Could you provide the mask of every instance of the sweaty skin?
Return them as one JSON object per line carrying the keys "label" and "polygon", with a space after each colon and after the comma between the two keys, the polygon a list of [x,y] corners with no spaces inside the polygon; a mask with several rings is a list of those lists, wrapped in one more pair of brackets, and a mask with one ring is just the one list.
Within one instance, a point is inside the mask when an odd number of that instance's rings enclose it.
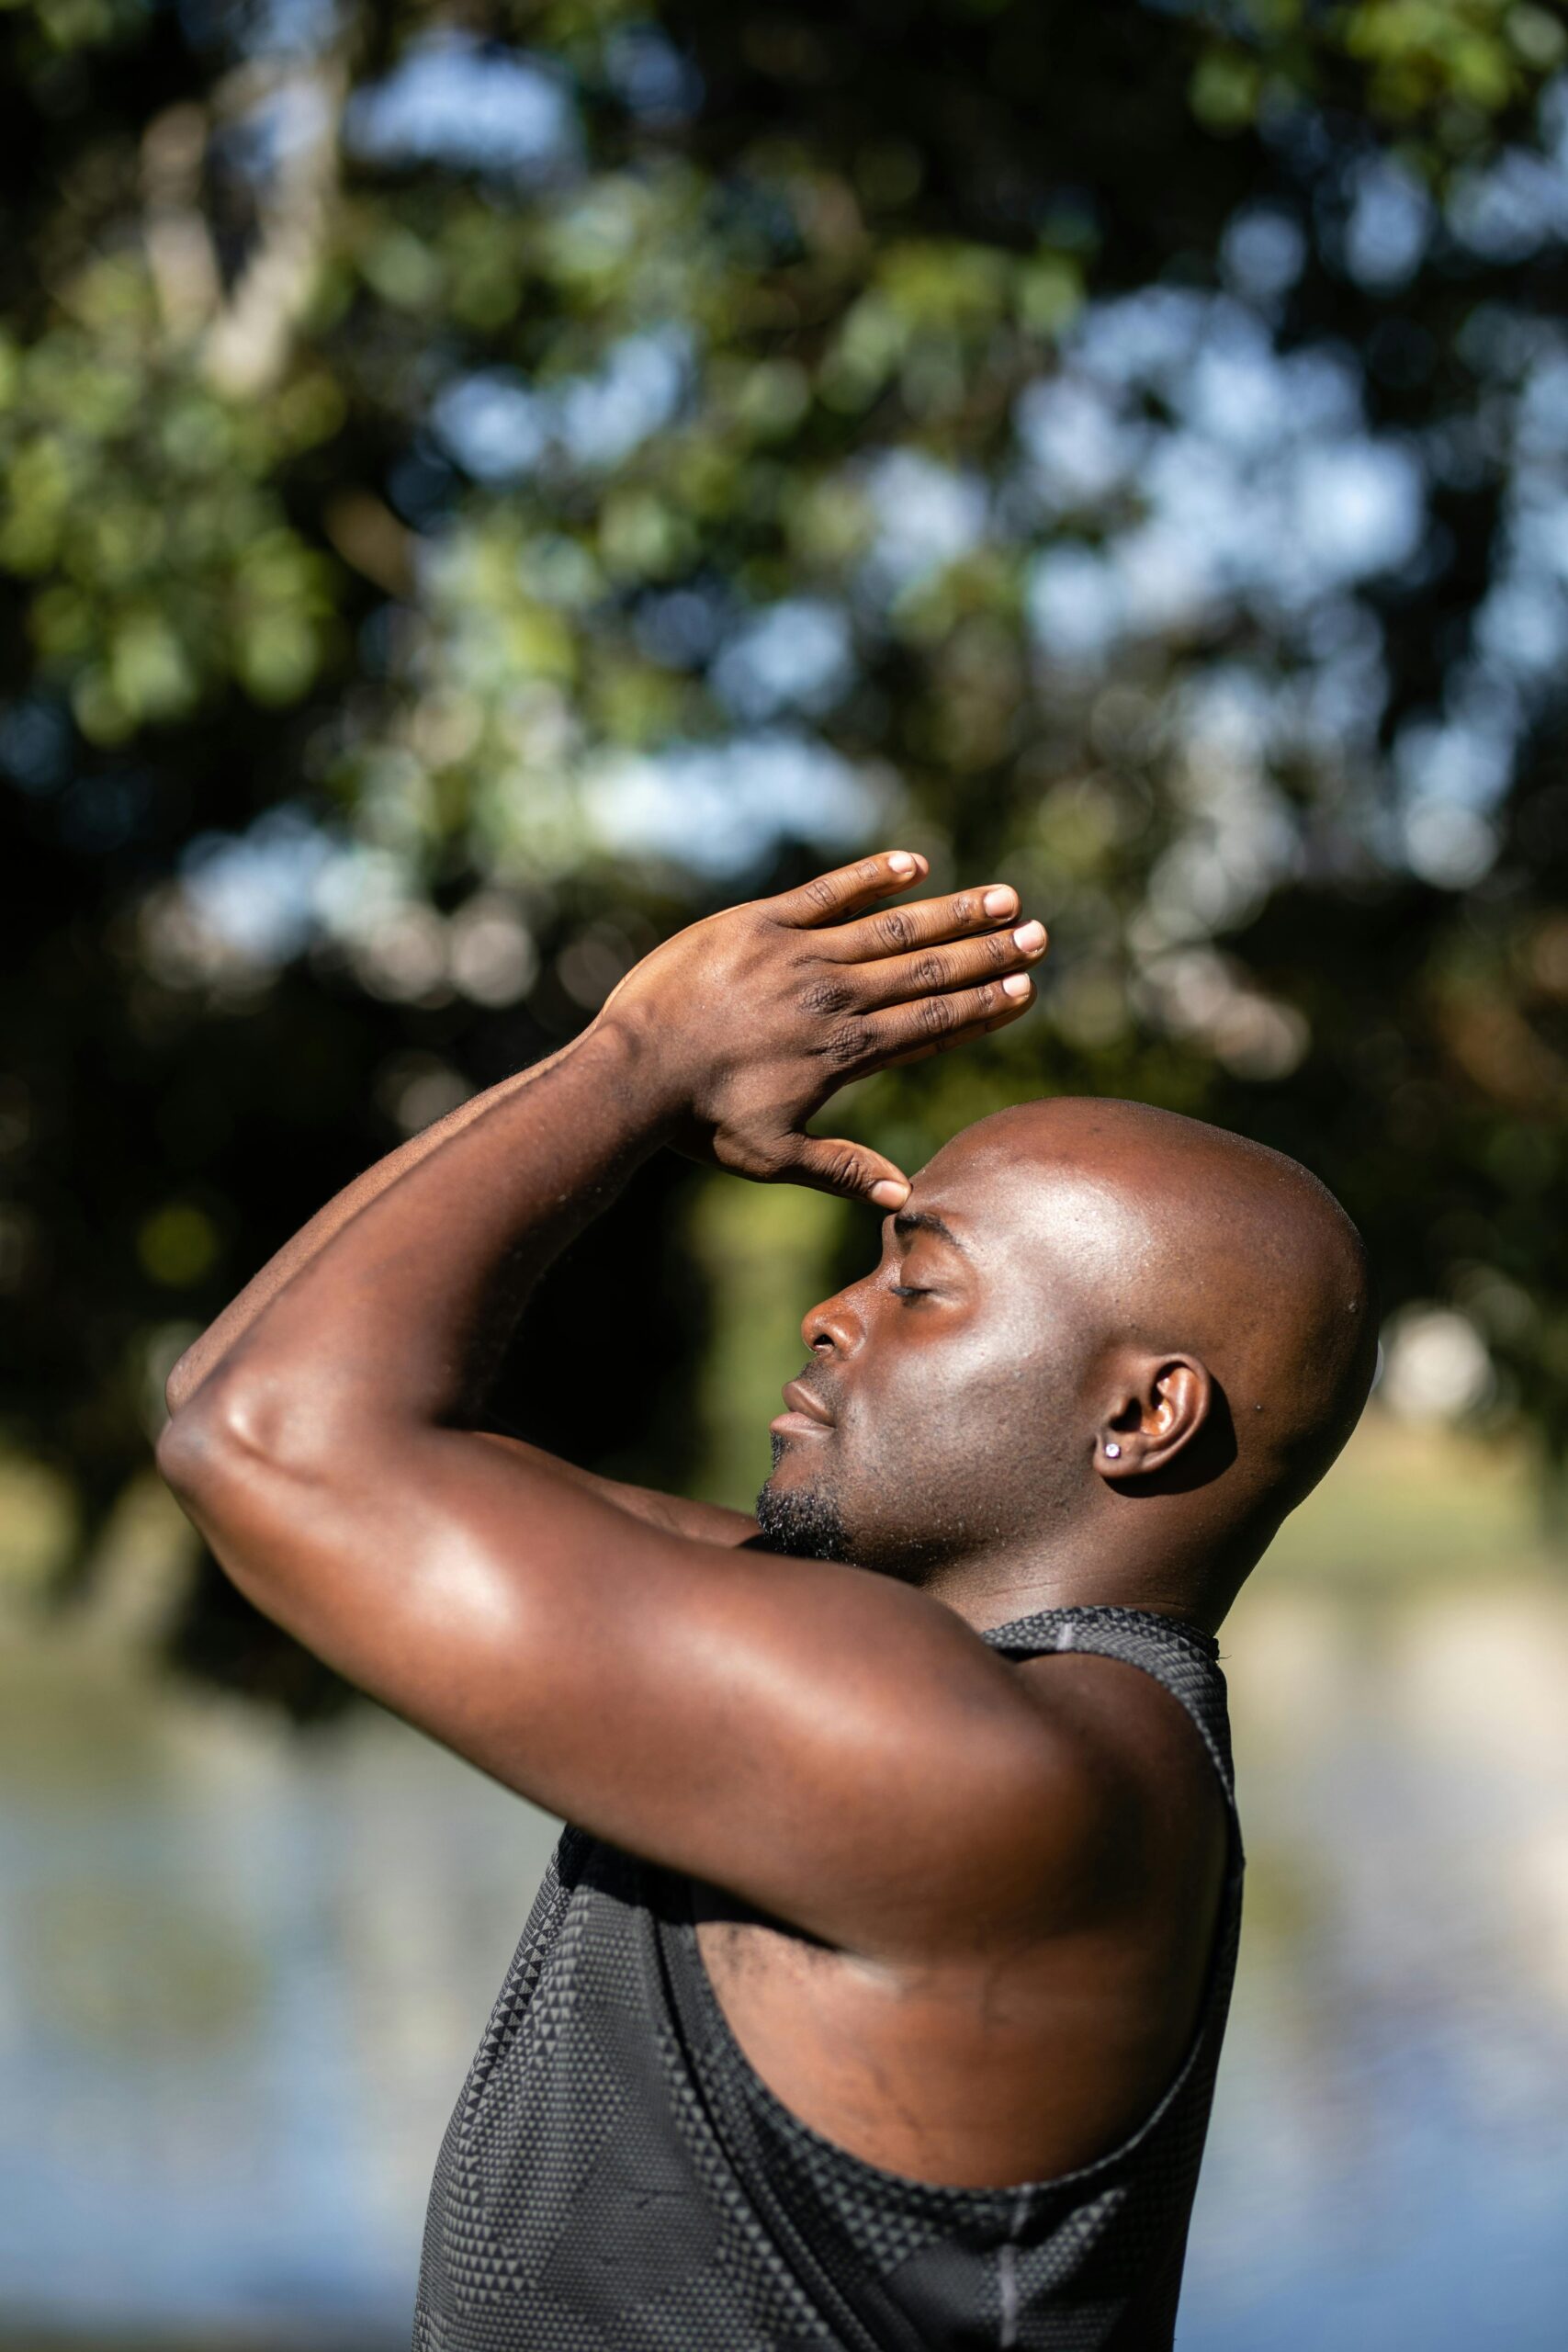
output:
{"label": "sweaty skin", "polygon": [[[889,852],[780,898],[729,910],[668,942],[628,976],[582,1037],[407,1145],[331,1204],[231,1306],[172,1374],[160,1466],[241,1589],[354,1681],[522,1793],[699,1884],[704,1956],[742,2048],[785,2103],[860,2156],[919,2178],[975,2186],[1039,2178],[1092,2159],[1146,2112],[1179,2063],[1200,2004],[1225,1851],[1214,1773],[1183,1710],[1153,1679],[1115,1661],[1071,1653],[1012,1665],[975,1632],[1053,1603],[1112,1600],[1214,1625],[1283,1514],[1332,1459],[1363,1401],[1372,1350],[1360,1244],[1333,1200],[1294,1163],[1190,1121],[1122,1103],[1055,1101],[1003,1114],[958,1136],[912,1180],[861,1145],[813,1136],[806,1123],[847,1079],[978,1037],[1027,1008],[1044,937],[1005,885],[889,908],[924,862]],[[604,1482],[482,1428],[485,1381],[538,1272],[652,1151],[670,1143],[752,1179],[807,1181],[872,1203],[885,1216],[876,1267],[805,1318],[808,1367],[787,1394],[760,1521]]]}
{"label": "sweaty skin", "polygon": [[984,1593],[988,1623],[1050,1598],[1110,1600],[1182,1614],[1213,1630],[1286,1511],[1318,1478],[1359,1415],[1374,1350],[1360,1239],[1331,1195],[1292,1160],[1190,1118],[1129,1102],[1065,1098],[1026,1104],[976,1123],[936,1154],[884,1233],[896,1283],[881,1268],[809,1314],[802,1334],[817,1360],[795,1391],[829,1419],[773,1424],[783,1447],[763,1502],[764,1524],[832,1529],[830,1550],[919,1580],[968,1611]]}

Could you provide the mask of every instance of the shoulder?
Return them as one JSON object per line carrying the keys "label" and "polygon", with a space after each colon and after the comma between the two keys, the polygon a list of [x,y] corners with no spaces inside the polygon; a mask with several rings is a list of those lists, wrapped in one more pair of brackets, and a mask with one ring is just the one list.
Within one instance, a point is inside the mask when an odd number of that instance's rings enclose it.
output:
{"label": "shoulder", "polygon": [[[1156,1912],[1183,1887],[1219,1886],[1227,1849],[1227,1809],[1222,1782],[1201,1730],[1179,1699],[1145,1668],[1077,1649],[1014,1662],[967,1628],[953,1628],[940,1646],[945,1670],[919,1695],[920,1679],[890,1639],[878,1655],[883,1672],[869,1675],[897,1718],[897,1803],[869,1806],[855,1838],[857,1904],[848,1924],[829,1921],[822,1929],[836,1945],[890,1960],[910,1951],[927,1961],[961,1962]],[[846,1786],[840,1756],[835,1802],[841,1832],[867,1780]],[[925,1623],[917,1595],[908,1595],[907,1614]],[[888,1837],[895,1816],[906,1834]]]}
{"label": "shoulder", "polygon": [[1176,1694],[1145,1668],[1120,1659],[1077,1650],[1043,1655],[1011,1668],[1040,1730],[1042,1758],[1049,1756],[1049,1813],[1034,1810],[1047,1777],[1043,1766],[1038,1790],[1021,1774],[1009,1822],[1024,1871],[1033,1870],[1040,1926],[1073,1926],[1146,1903],[1176,1883],[1219,1882],[1228,1847],[1228,1805],[1215,1763],[1198,1724]]}

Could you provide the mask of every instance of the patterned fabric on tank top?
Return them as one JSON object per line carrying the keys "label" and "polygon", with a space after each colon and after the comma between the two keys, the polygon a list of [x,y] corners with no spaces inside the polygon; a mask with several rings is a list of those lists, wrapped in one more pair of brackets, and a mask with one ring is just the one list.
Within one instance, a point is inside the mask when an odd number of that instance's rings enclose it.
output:
{"label": "patterned fabric on tank top", "polygon": [[1224,1683],[1213,1638],[1175,1620],[1118,1607],[1044,1611],[985,1633],[988,1645],[1019,1659],[1071,1648],[1128,1661],[1162,1683],[1189,1712],[1212,1758],[1228,1808],[1229,1860],[1199,2024],[1177,2075],[1137,2130],[1097,2162],[1049,2180],[994,2190],[942,2187],[899,2177],[853,2156],[795,2118],[757,2076],[728,2030],[698,1950],[690,1882],[569,1826],[562,1834],[443,2143],[429,2208],[415,2318],[414,2352],[928,2352],[1015,2346],[1019,2352],[1161,2352],[1171,2345],[1189,2222],[1231,1992],[1239,1930],[1243,1858],[1235,1803]]}

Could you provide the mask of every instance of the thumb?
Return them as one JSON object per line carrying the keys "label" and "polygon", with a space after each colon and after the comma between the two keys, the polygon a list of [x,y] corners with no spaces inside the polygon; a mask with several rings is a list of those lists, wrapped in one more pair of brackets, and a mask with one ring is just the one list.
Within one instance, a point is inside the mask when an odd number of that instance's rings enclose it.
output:
{"label": "thumb", "polygon": [[798,1137],[795,1157],[778,1171],[783,1178],[845,1197],[869,1201],[886,1212],[900,1209],[908,1196],[910,1184],[892,1162],[867,1148],[849,1140],[805,1135]]}

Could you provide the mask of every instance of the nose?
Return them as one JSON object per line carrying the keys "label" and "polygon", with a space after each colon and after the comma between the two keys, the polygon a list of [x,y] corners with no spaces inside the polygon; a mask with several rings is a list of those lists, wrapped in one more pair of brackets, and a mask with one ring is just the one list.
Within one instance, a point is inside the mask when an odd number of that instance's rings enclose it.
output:
{"label": "nose", "polygon": [[817,1355],[844,1358],[852,1356],[863,1340],[864,1327],[854,1302],[855,1288],[845,1289],[813,1307],[803,1319],[801,1329],[803,1340],[809,1351]]}

